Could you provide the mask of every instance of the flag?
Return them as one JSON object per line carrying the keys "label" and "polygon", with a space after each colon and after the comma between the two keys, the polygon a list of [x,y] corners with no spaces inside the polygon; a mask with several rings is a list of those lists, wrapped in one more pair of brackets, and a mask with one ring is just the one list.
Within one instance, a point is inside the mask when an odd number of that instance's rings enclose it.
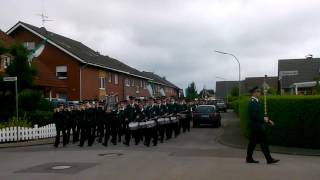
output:
{"label": "flag", "polygon": [[161,96],[165,96],[165,93],[162,87],[160,90],[160,92]]}
{"label": "flag", "polygon": [[151,97],[153,97],[153,91],[150,83],[149,85],[148,83],[147,88],[147,89]]}

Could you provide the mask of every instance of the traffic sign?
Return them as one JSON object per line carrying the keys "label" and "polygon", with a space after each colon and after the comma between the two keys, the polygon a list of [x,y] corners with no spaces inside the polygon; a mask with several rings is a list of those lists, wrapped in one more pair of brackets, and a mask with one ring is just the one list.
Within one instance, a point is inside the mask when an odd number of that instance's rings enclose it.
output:
{"label": "traffic sign", "polygon": [[10,81],[17,81],[17,77],[5,77],[4,76],[3,81],[9,82]]}

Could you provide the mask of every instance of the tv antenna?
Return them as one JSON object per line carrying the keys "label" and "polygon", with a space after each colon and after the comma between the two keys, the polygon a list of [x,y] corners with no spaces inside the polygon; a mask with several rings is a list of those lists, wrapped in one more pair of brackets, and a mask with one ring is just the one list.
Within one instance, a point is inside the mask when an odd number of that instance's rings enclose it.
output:
{"label": "tv antenna", "polygon": [[50,21],[54,21],[47,18],[49,18],[46,14],[45,16],[44,9],[44,0],[42,0],[42,12],[43,13],[39,14],[36,15],[41,17],[42,25],[42,27],[45,27],[45,22]]}

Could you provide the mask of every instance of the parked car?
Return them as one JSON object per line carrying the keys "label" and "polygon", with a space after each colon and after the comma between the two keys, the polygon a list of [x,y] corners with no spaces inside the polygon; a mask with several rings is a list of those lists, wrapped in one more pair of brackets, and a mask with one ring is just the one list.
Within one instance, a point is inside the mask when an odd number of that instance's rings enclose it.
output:
{"label": "parked car", "polygon": [[227,105],[224,100],[217,100],[216,102],[216,106],[219,112],[227,112]]}
{"label": "parked car", "polygon": [[202,125],[211,125],[215,127],[220,127],[221,125],[221,116],[219,112],[217,110],[215,105],[199,105],[195,110],[193,113],[193,127],[198,127]]}
{"label": "parked car", "polygon": [[51,102],[49,98],[45,98],[48,100],[49,100],[54,107],[55,108],[59,106],[60,104],[64,104],[64,107],[68,107],[69,103],[68,105],[68,101],[65,100],[67,99],[55,98],[51,98]]}

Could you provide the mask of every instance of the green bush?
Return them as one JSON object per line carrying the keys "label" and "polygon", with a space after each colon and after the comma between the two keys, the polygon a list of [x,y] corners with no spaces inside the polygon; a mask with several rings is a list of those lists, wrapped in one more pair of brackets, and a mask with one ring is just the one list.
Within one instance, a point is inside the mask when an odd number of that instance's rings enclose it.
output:
{"label": "green bush", "polygon": [[26,118],[26,117],[19,118],[18,121],[16,117],[13,117],[9,119],[8,122],[6,122],[0,123],[0,130],[1,128],[12,127],[18,126],[23,127],[32,127],[32,125]]}
{"label": "green bush", "polygon": [[51,111],[46,111],[34,110],[36,111],[32,111],[26,112],[26,114],[28,121],[29,122],[33,125],[37,124],[40,128],[40,126],[45,126],[45,125],[53,123],[53,112]]}
{"label": "green bush", "polygon": [[[284,146],[291,146],[309,148],[320,148],[320,142],[317,137],[320,137],[320,96],[271,96],[267,98],[268,117],[275,122],[275,126],[271,127],[267,125],[267,133],[268,141],[272,144]],[[240,124],[243,133],[246,137],[248,134],[248,106],[249,98],[241,100],[239,104]],[[260,100],[263,102],[263,99]]]}
{"label": "green bush", "polygon": [[33,109],[37,108],[37,107],[39,103],[41,98],[41,94],[37,91],[29,89],[26,89],[19,93],[19,105],[21,109],[28,111],[35,110]]}

